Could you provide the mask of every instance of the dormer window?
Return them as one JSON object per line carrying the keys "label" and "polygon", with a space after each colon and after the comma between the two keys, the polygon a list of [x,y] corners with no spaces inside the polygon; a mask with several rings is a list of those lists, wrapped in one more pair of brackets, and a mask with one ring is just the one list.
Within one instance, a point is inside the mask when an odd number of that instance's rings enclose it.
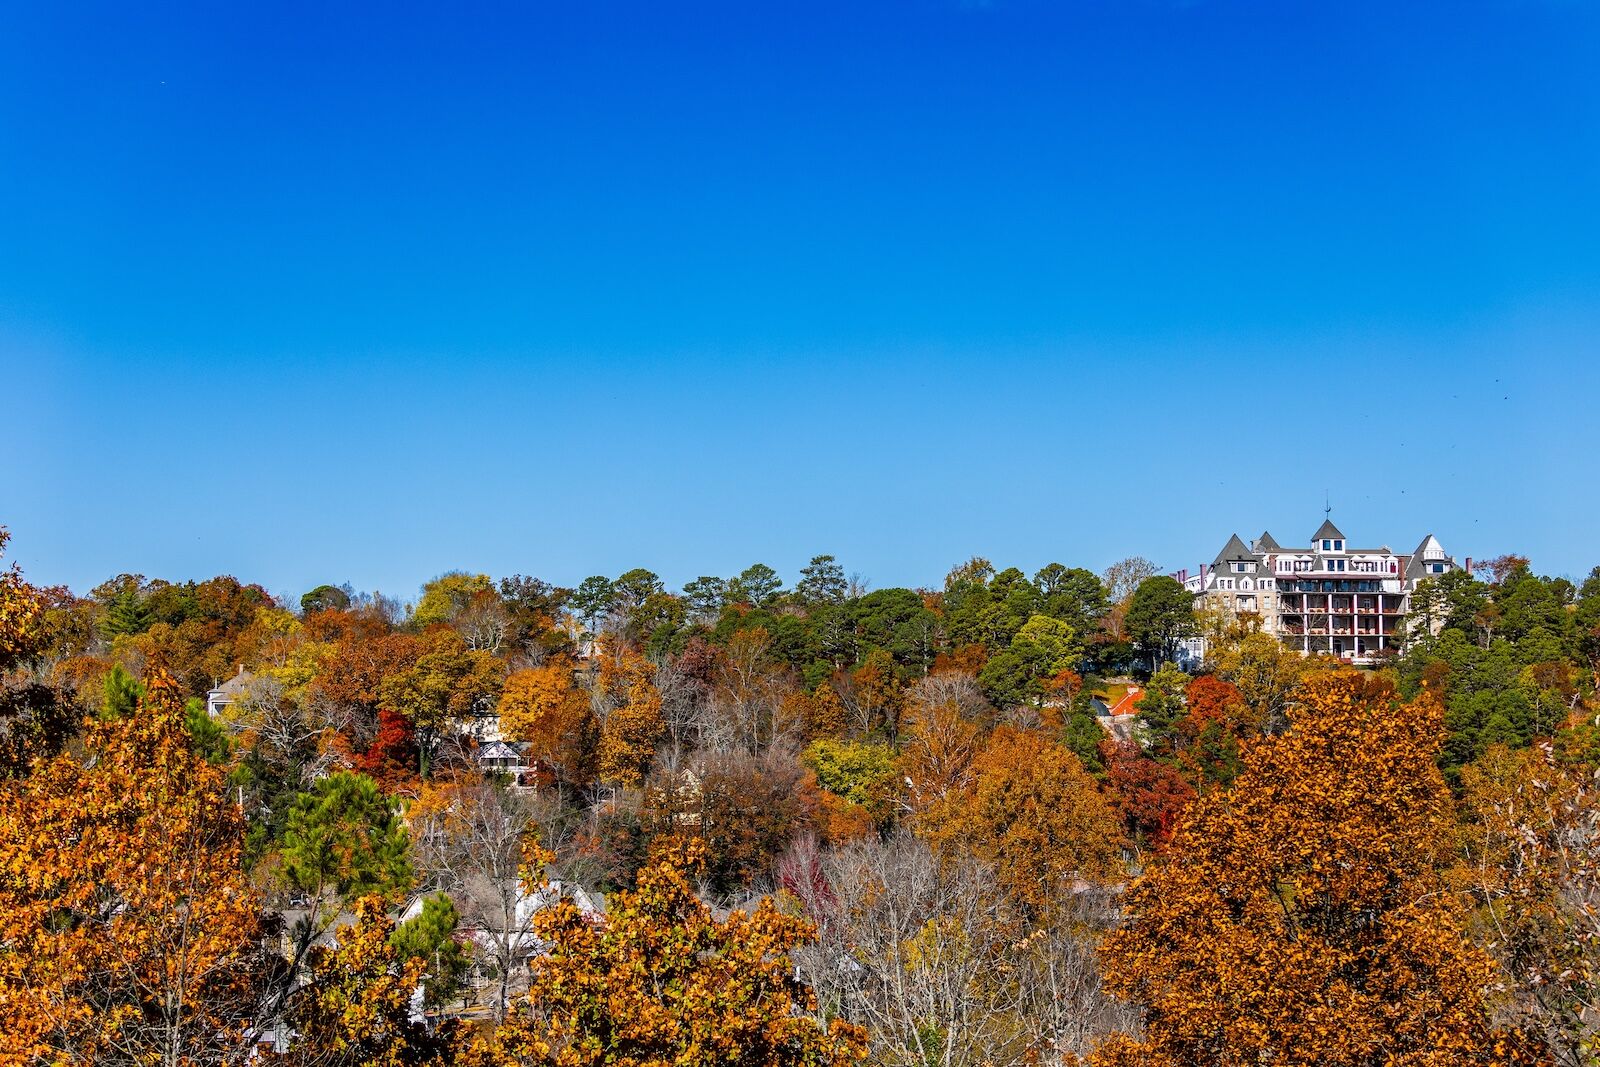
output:
{"label": "dormer window", "polygon": [[1249,565],[1247,562],[1234,562],[1231,567],[1235,573],[1246,573]]}

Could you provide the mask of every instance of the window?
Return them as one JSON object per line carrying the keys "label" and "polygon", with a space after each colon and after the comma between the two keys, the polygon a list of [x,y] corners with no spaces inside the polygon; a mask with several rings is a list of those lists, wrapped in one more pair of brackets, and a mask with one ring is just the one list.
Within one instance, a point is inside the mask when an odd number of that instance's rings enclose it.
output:
{"label": "window", "polygon": [[1331,551],[1333,542],[1329,539],[1323,539],[1321,543],[1321,547],[1323,551]]}
{"label": "window", "polygon": [[1433,563],[1429,564],[1429,573],[1439,574],[1444,572],[1445,568],[1444,563]]}
{"label": "window", "polygon": [[1333,551],[1344,551],[1344,542],[1341,540],[1335,540],[1333,543]]}
{"label": "window", "polygon": [[1249,565],[1247,562],[1234,562],[1231,567],[1235,573],[1246,573]]}

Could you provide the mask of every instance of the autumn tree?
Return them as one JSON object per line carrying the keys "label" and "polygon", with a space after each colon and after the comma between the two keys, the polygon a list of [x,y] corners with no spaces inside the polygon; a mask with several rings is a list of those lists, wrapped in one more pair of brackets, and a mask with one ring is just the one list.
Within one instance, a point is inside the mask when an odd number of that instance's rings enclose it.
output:
{"label": "autumn tree", "polygon": [[179,688],[167,675],[157,673],[135,715],[89,725],[79,748],[38,764],[32,775],[0,785],[0,1007],[0,1061],[11,1063],[202,1063],[236,1061],[242,1056],[258,994],[273,965],[259,953],[259,904],[243,875],[244,822],[220,771],[192,752]]}
{"label": "autumn tree", "polygon": [[1202,675],[1188,683],[1185,695],[1186,712],[1172,733],[1179,763],[1196,789],[1230,785],[1241,769],[1240,756],[1241,746],[1260,732],[1260,724],[1236,687],[1214,675]]}
{"label": "autumn tree", "polygon": [[449,630],[437,629],[424,636],[425,650],[409,668],[382,679],[377,694],[384,705],[406,716],[414,728],[421,774],[427,778],[441,737],[454,728],[468,728],[491,713],[502,691],[506,664],[485,650],[469,648],[459,635]]}
{"label": "autumn tree", "polygon": [[811,770],[824,794],[823,804],[826,836],[836,839],[874,830],[887,824],[893,813],[899,790],[893,752],[880,743],[824,738],[812,743],[800,755],[801,764]]}
{"label": "autumn tree", "polygon": [[646,785],[644,817],[652,834],[663,837],[689,832],[705,844],[701,878],[708,892],[720,898],[730,897],[771,874],[778,858],[794,838],[811,829],[814,817],[803,782],[804,771],[788,754],[757,754],[707,754],[695,760],[685,774],[655,773]]}
{"label": "autumn tree", "polygon": [[526,852],[540,835],[540,802],[500,782],[464,774],[453,780],[432,782],[408,810],[417,866],[428,886],[449,893],[459,909],[462,922],[475,933],[480,963],[495,984],[489,1009],[498,1020],[510,1002],[518,959],[532,940],[532,912],[526,905],[526,892],[519,879]]}
{"label": "autumn tree", "polygon": [[801,840],[786,860],[785,883],[818,925],[818,943],[794,953],[802,975],[843,1018],[864,1025],[871,1043],[870,1062],[891,1067],[1012,1067],[1073,1061],[1103,1035],[1133,1022],[1126,1009],[1103,993],[1094,954],[1094,938],[1112,916],[1105,891],[1076,892],[1044,922],[1029,923],[987,865],[967,855],[940,856],[921,839],[904,830],[879,838],[875,833],[825,851]]}
{"label": "autumn tree", "polygon": [[557,586],[538,578],[518,574],[500,581],[499,589],[501,601],[511,621],[511,641],[534,665],[542,662],[545,656],[572,652],[572,637],[561,623],[562,611],[574,595],[574,590]]}
{"label": "autumn tree", "polygon": [[1010,895],[1037,914],[1049,911],[1071,895],[1077,885],[1111,882],[1122,876],[1121,831],[1097,784],[1069,749],[1035,731],[999,726],[971,765],[971,783],[944,803],[929,808],[921,817],[921,827],[938,849],[946,854],[967,853],[993,866],[1000,883]]}
{"label": "autumn tree", "polygon": [[572,663],[559,655],[541,666],[516,672],[509,676],[501,695],[498,708],[500,733],[507,738],[529,744],[528,756],[554,767],[569,781],[579,782],[587,780],[592,767],[597,731],[590,695],[576,683]]}
{"label": "autumn tree", "polygon": [[1309,669],[1308,661],[1296,651],[1287,647],[1274,635],[1263,633],[1251,633],[1240,637],[1237,641],[1215,644],[1207,652],[1217,677],[1233,686],[1259,729],[1276,733],[1287,727],[1300,687]]}
{"label": "autumn tree", "polygon": [[412,614],[412,622],[419,627],[451,623],[468,608],[475,596],[482,593],[495,591],[494,583],[488,575],[455,570],[447,572],[424,584],[423,593]]}
{"label": "autumn tree", "polygon": [[939,673],[923,679],[912,688],[905,735],[894,769],[905,783],[908,804],[914,812],[945,804],[972,784],[972,764],[983,747],[987,729],[992,723],[994,709],[987,704],[975,680],[969,674]]}
{"label": "autumn tree", "polygon": [[46,684],[26,679],[0,676],[0,779],[21,777],[27,773],[35,759],[53,757],[72,739],[78,727],[80,713],[69,692]]}
{"label": "autumn tree", "polygon": [[597,770],[601,779],[626,784],[637,784],[646,772],[664,735],[661,698],[652,681],[652,674],[647,661],[624,647],[603,660],[597,687],[597,697],[605,709],[599,741]]}
{"label": "autumn tree", "polygon": [[1175,766],[1151,757],[1134,741],[1103,738],[1099,746],[1100,760],[1105,776],[1105,796],[1121,821],[1130,843],[1137,849],[1163,849],[1195,791]]}
{"label": "autumn tree", "polygon": [[1107,937],[1101,951],[1111,988],[1144,1007],[1143,1037],[1111,1041],[1095,1058],[1101,1065],[1196,1065],[1276,1062],[1330,1065],[1516,1063],[1517,1036],[1494,1030],[1484,997],[1494,964],[1464,939],[1459,908],[1442,874],[1452,846],[1450,797],[1436,764],[1442,712],[1430,698],[1399,708],[1380,685],[1350,672],[1318,679],[1289,733],[1252,747],[1232,790],[1198,799],[1165,854],[1128,890],[1124,927]]}
{"label": "autumn tree", "polygon": [[855,726],[862,735],[881,730],[892,746],[896,741],[905,704],[904,686],[897,674],[893,657],[886,649],[878,648],[869,653],[850,678],[851,684],[849,706],[854,713]]}
{"label": "autumn tree", "polygon": [[1563,749],[1575,742],[1587,748],[1589,725],[1570,736],[1522,750],[1492,745],[1479,761],[1461,769],[1463,861],[1457,874],[1474,907],[1468,927],[1501,965],[1507,992],[1506,1010],[1529,1031],[1540,1034],[1562,1067],[1589,1067],[1600,1029],[1600,858],[1592,844],[1600,827],[1600,798],[1588,753],[1575,760]]}
{"label": "autumn tree", "polygon": [[840,736],[846,732],[848,724],[846,708],[832,685],[824,680],[810,694],[800,690],[791,691],[784,698],[783,718],[788,722],[795,723],[802,737],[811,740]]}
{"label": "autumn tree", "polygon": [[[595,922],[570,901],[560,900],[539,913],[535,929],[549,951],[535,960],[528,1003],[496,1034],[489,1062],[544,1067],[650,1067],[673,1062],[701,1067],[847,1067],[865,1056],[865,1035],[858,1027],[839,1021],[821,1023],[812,991],[797,979],[790,955],[813,938],[812,925],[764,901],[752,912],[734,911],[720,922],[694,893],[693,880],[703,862],[702,844],[694,841],[661,850],[639,873],[637,890],[613,894],[604,921]],[[560,895],[546,886],[552,900]]]}
{"label": "autumn tree", "polygon": [[309,958],[307,980],[290,997],[283,1017],[290,1036],[290,1052],[270,1058],[289,1067],[418,1067],[452,1062],[453,1026],[446,1024],[433,1031],[413,1014],[412,994],[425,983],[427,963],[405,953],[392,943],[395,930],[380,897],[368,896],[355,903],[355,922],[338,930],[334,944],[315,948]]}
{"label": "autumn tree", "polygon": [[240,699],[226,708],[220,719],[229,731],[235,760],[231,776],[252,823],[248,854],[255,859],[281,834],[286,816],[296,794],[313,783],[331,767],[335,755],[330,741],[335,729],[323,715],[324,705],[294,699],[279,682],[266,678],[254,680]]}
{"label": "autumn tree", "polygon": [[[43,645],[44,635],[42,624],[47,606],[41,592],[23,580],[20,569],[15,564],[0,573],[0,671],[8,670],[16,663],[36,652]],[[0,557],[4,556],[4,548],[10,538],[10,532],[0,526]]]}
{"label": "autumn tree", "polygon": [[793,687],[774,660],[772,637],[764,627],[735,630],[717,659],[707,718],[706,743],[715,748],[760,752],[770,747],[784,735],[802,728],[803,722],[787,722],[782,714],[784,699]]}

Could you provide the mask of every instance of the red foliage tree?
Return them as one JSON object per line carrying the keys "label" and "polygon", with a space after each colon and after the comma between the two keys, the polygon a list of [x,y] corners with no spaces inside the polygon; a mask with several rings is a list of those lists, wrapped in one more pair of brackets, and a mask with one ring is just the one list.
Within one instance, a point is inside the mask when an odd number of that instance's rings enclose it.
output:
{"label": "red foliage tree", "polygon": [[1193,789],[1176,769],[1149,757],[1133,742],[1107,740],[1101,744],[1101,756],[1107,771],[1105,787],[1111,804],[1120,817],[1129,837],[1158,851],[1164,847],[1183,811],[1195,794]]}

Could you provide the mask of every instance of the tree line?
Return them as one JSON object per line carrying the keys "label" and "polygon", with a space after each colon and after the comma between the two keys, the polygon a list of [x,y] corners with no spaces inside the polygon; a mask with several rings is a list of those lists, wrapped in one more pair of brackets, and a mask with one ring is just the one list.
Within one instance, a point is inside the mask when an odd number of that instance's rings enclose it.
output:
{"label": "tree line", "polygon": [[[815,556],[790,588],[764,563],[672,590],[643,568],[562,588],[533,577],[443,573],[410,604],[328,583],[288,604],[231,577],[176,583],[123,574],[84,594],[30,585],[13,566],[0,589],[0,1062],[236,1063],[263,1057],[321,1064],[822,1064],[1591,1063],[1596,987],[1596,680],[1600,673],[1600,568],[1581,584],[1537,576],[1520,556],[1425,581],[1404,648],[1374,671],[1299,656],[1246,617],[1197,616],[1183,587],[1137,558],[1098,573],[1053,563],[1032,575],[972,558],[931,589],[871,589],[829,556]],[[1132,717],[1113,723],[1102,712],[1135,688]],[[229,703],[213,718],[203,696],[230,678]],[[516,759],[485,762],[496,735]],[[1203,634],[1203,659],[1180,654]]]}

